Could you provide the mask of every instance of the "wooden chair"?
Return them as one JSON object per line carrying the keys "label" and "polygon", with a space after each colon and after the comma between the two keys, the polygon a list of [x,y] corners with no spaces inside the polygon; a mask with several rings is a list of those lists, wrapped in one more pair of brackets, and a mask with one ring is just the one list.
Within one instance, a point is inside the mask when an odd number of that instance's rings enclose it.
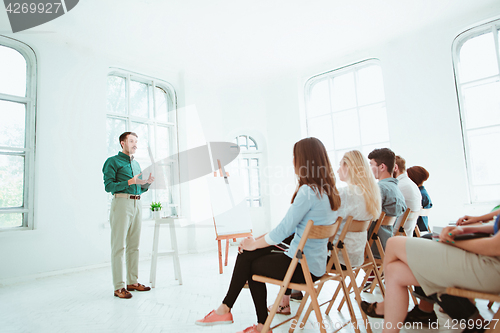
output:
{"label": "wooden chair", "polygon": [[[362,221],[354,220],[349,216],[346,221],[338,240],[331,248],[331,252],[330,259],[327,266],[329,273],[340,277],[339,285],[331,300],[319,305],[329,304],[325,313],[328,315],[338,295],[340,288],[343,290],[344,296],[341,304],[338,308],[339,312],[344,303],[347,303],[352,322],[356,332],[360,332],[358,323],[350,297],[350,290],[353,289],[357,303],[363,318],[364,323],[368,323],[368,318],[365,313],[361,310],[361,292],[355,281],[358,272],[362,269],[368,269],[370,265],[375,272],[378,282],[381,284],[380,276],[375,268],[375,262],[368,240],[365,243],[365,254],[369,259],[361,266],[354,268],[352,267],[347,250],[344,245],[345,238],[348,232],[362,232],[367,231],[370,225],[371,221]],[[299,327],[303,327],[308,319],[309,315],[312,310],[310,305]],[[340,252],[344,261],[344,265],[347,270],[342,270],[340,259]],[[365,325],[367,332],[370,333],[371,331],[370,325]],[[318,293],[322,289],[324,282],[318,286]],[[349,278],[349,287],[347,284],[346,279]]]}
{"label": "wooden chair", "polygon": [[[361,289],[366,283],[368,278],[372,272],[374,272],[375,278],[372,284],[372,288],[370,288],[370,292],[373,292],[374,288],[378,284],[382,294],[385,298],[385,288],[381,281],[382,279],[378,271],[377,259],[374,258],[371,248],[373,243],[377,240],[377,233],[381,225],[384,223],[387,225],[394,222],[396,218],[394,217],[387,217],[385,213],[386,212],[382,212],[379,218],[375,221],[375,225],[371,233],[367,235],[367,248],[365,248],[365,262],[360,266],[353,268],[354,278],[355,282],[359,272],[364,271],[365,275],[364,279],[361,285]],[[339,285],[336,290],[332,298],[332,299],[336,299],[341,289],[341,285]],[[345,303],[345,297],[340,303],[338,307],[338,311],[340,311]],[[330,304],[326,312],[328,314],[333,304]],[[351,281],[348,289],[351,293]]]}
{"label": "wooden chair", "polygon": [[[407,224],[416,222],[418,218],[420,215],[421,211],[411,211],[409,207],[407,209],[403,215],[401,221],[400,225],[398,229],[395,234],[395,236],[402,236],[413,237],[413,233],[407,234],[405,230]],[[415,305],[418,305],[418,301],[416,297],[413,295],[412,290],[413,292],[413,287],[408,287],[408,291]],[[380,273],[382,275],[383,273],[383,269]],[[418,225],[414,227],[418,229]],[[413,231],[413,227],[412,230],[410,231]]]}
{"label": "wooden chair", "polygon": [[[328,238],[332,241],[338,230],[342,217],[339,217],[334,224],[330,225],[315,226],[312,220],[309,220],[304,231],[294,256],[287,271],[283,280],[279,280],[259,275],[253,275],[252,279],[259,282],[268,283],[280,286],[280,290],[272,307],[263,328],[262,332],[267,333],[269,329],[273,329],[291,320],[295,320],[297,322],[304,308],[308,298],[311,297],[311,305],[315,312],[320,328],[321,333],[326,333],[317,298],[318,293],[316,288],[323,282],[337,278],[335,275],[326,274],[314,283],[312,280],[308,266],[306,256],[303,251],[307,239],[323,239]],[[305,295],[303,298],[296,315],[278,324],[271,328],[271,324],[278,308],[281,300],[285,293],[287,288],[305,291]],[[305,278],[306,283],[301,284],[297,283],[292,283],[291,280],[297,266],[300,258],[302,271]],[[291,326],[290,331],[292,333],[295,327]]]}
{"label": "wooden chair", "polygon": [[[431,209],[430,208],[428,209],[424,209],[420,210],[419,215],[420,216],[428,216],[429,213]],[[421,233],[417,224],[415,227],[415,233],[416,237],[421,237]],[[429,225],[428,227],[428,232],[431,232]]]}
{"label": "wooden chair", "polygon": [[[446,289],[446,293],[450,295],[462,297],[472,299],[478,298],[480,299],[484,299],[489,301],[488,307],[491,308],[490,303],[491,305],[495,302],[500,302],[500,295],[496,294],[491,294],[480,292],[473,291],[459,288],[450,287]],[[500,333],[500,307],[495,314],[487,330],[491,333]]]}
{"label": "wooden chair", "polygon": [[[399,227],[394,236],[407,236],[411,237],[414,235],[407,235],[406,230],[405,232],[405,227],[407,223],[412,223],[416,221],[420,215],[420,211],[411,211],[408,207],[404,213],[403,213]],[[383,270],[383,265],[384,257],[385,253],[381,244],[379,239],[380,247],[377,243],[377,246],[381,259],[375,259],[378,267],[379,274],[382,278],[384,273]],[[415,305],[419,304],[416,298],[412,293],[411,287],[408,287],[408,291]],[[370,290],[372,294],[376,285],[372,283]],[[381,284],[378,285],[381,286]],[[388,225],[390,224],[385,224]]]}
{"label": "wooden chair", "polygon": [[[368,236],[368,240],[371,247],[373,243],[375,243],[381,259],[375,259],[377,266],[381,268],[383,267],[384,254],[384,250],[380,239],[378,233],[381,226],[391,226],[395,224],[396,218],[395,216],[387,216],[383,211],[379,218],[376,222],[375,227],[372,232],[372,234]],[[369,269],[365,271],[366,274],[362,285],[365,285],[372,271]],[[378,283],[372,283],[369,293],[373,293],[374,289]],[[385,295],[385,289],[383,284],[379,284],[379,287]],[[379,270],[379,274],[382,278],[383,269]]]}
{"label": "wooden chair", "polygon": [[[399,236],[402,235],[411,237],[414,235],[410,234],[407,234],[405,230],[406,229],[406,225],[408,225],[412,223],[416,223],[417,220],[420,215],[421,211],[411,211],[408,207],[407,209],[403,215],[398,229],[395,234],[395,236]],[[415,230],[414,229],[413,227],[411,231]]]}

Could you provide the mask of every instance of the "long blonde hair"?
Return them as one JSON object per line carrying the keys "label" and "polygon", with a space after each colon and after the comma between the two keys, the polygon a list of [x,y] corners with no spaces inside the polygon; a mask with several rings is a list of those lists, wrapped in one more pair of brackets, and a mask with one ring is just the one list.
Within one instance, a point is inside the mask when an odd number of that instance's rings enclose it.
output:
{"label": "long blonde hair", "polygon": [[348,177],[347,181],[349,184],[356,185],[362,189],[367,211],[371,214],[374,219],[378,218],[381,213],[381,196],[379,187],[376,182],[375,178],[367,161],[363,156],[359,150],[353,150],[345,153],[341,161],[346,165],[348,172]]}

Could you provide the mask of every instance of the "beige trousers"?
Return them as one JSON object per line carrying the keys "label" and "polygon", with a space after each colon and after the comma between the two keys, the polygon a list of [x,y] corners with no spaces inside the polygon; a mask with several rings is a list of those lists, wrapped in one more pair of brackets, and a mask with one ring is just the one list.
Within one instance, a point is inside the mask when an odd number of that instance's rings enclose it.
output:
{"label": "beige trousers", "polygon": [[111,237],[111,261],[114,291],[126,287],[123,276],[123,263],[124,251],[126,256],[127,280],[128,285],[134,284],[138,282],[138,272],[139,250],[142,216],[142,209],[140,200],[136,200],[125,198],[118,198],[114,197],[111,204],[110,215]]}

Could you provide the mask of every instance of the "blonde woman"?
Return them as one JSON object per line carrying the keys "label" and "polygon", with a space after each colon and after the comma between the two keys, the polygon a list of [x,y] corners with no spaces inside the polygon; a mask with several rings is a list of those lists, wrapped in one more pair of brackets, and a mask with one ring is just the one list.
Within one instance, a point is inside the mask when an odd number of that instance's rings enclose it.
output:
{"label": "blonde woman", "polygon": [[[354,220],[373,220],[379,217],[381,210],[381,198],[380,191],[367,160],[358,150],[353,150],[343,154],[338,171],[339,179],[347,183],[348,187],[339,188],[339,192],[342,204],[338,212],[339,216],[345,217],[352,216]],[[364,250],[368,232],[347,232],[345,239],[345,244],[349,257],[352,266],[358,266],[362,264],[364,260]],[[335,241],[337,241],[345,224],[346,219],[343,220],[339,228]],[[340,257],[341,264],[344,264],[343,258]]]}

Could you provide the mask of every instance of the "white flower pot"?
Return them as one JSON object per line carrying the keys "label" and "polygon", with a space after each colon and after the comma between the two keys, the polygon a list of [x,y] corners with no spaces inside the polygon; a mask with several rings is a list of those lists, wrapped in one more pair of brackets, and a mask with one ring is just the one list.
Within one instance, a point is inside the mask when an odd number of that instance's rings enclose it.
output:
{"label": "white flower pot", "polygon": [[153,211],[153,217],[154,219],[158,219],[161,218],[161,211],[159,210],[155,211]]}

